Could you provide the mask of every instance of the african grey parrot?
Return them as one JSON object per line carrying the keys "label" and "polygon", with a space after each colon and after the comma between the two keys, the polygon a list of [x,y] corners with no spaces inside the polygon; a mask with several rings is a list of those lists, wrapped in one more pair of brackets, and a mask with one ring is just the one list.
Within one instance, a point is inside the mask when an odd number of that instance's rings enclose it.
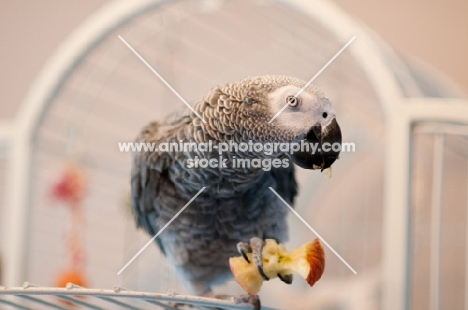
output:
{"label": "african grey parrot", "polygon": [[[196,158],[219,158],[219,150],[213,149],[210,153],[191,150],[147,152],[135,153],[131,175],[132,205],[137,224],[153,237],[203,187],[207,187],[156,239],[157,244],[186,286],[190,293],[207,296],[211,294],[211,287],[230,279],[229,257],[238,255],[238,250],[248,260],[244,252],[252,252],[254,262],[262,275],[261,251],[264,239],[269,238],[284,242],[287,238],[286,214],[288,209],[268,187],[272,188],[292,205],[297,189],[293,164],[268,170],[260,168],[238,168],[231,165],[235,158],[275,158],[291,160],[302,168],[322,170],[331,166],[338,157],[340,151],[297,152],[292,155],[279,151],[267,156],[265,152],[230,150],[222,154],[226,167],[218,168],[189,167],[186,160]],[[318,89],[311,85],[296,97],[305,82],[295,78],[284,76],[262,76],[248,78],[216,87],[206,94],[203,99],[194,106],[194,110],[205,119],[205,124],[193,111],[171,121],[153,122],[142,129],[137,141],[149,143],[189,142],[202,143],[211,140],[214,144],[229,141],[240,143],[250,141],[263,143],[274,142],[290,143],[305,140],[316,143],[341,143],[341,132],[335,117],[335,111],[330,102]],[[284,105],[289,105],[272,123],[268,122]],[[283,276],[282,280],[290,283],[293,277]]]}

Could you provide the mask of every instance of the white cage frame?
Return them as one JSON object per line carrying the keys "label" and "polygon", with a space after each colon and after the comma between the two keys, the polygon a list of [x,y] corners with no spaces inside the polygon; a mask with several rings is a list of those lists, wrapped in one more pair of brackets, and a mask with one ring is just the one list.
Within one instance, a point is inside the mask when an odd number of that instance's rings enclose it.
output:
{"label": "white cage frame", "polygon": [[[409,201],[411,128],[416,122],[427,121],[439,121],[455,123],[468,124],[468,101],[460,99],[426,98],[412,99],[404,98],[402,90],[398,84],[390,66],[383,60],[387,57],[397,58],[388,47],[383,51],[381,43],[375,40],[372,33],[328,0],[318,0],[311,2],[307,0],[271,0],[282,2],[310,16],[333,34],[336,39],[344,43],[356,34],[357,39],[348,49],[362,68],[378,96],[384,114],[387,138],[386,161],[393,163],[386,165],[384,185],[384,212],[382,277],[383,281],[381,309],[408,309],[409,241],[410,226],[409,217]],[[0,123],[0,150],[6,150],[9,162],[9,184],[7,206],[7,214],[3,218],[3,236],[6,247],[4,264],[9,267],[5,272],[5,284],[9,286],[18,286],[23,279],[27,244],[26,236],[28,204],[28,194],[30,187],[29,175],[31,159],[31,142],[35,131],[60,85],[85,55],[108,33],[132,17],[169,0],[118,0],[104,6],[71,34],[60,46],[46,64],[33,84],[22,105],[13,124]],[[394,227],[402,228],[396,231]]]}

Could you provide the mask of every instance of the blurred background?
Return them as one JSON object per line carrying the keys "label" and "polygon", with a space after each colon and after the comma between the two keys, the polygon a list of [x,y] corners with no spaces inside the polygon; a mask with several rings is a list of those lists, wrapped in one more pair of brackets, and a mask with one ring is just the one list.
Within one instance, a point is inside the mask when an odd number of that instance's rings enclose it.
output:
{"label": "blurred background", "polygon": [[[468,20],[465,15],[468,10],[468,3],[462,0],[438,1],[395,1],[391,2],[355,0],[351,1],[337,0],[335,3],[352,16],[360,20],[372,29],[398,52],[408,57],[419,59],[429,64],[466,90],[468,86],[468,71],[465,64],[468,51]],[[78,2],[50,0],[36,1],[17,0],[19,1],[1,1],[0,31],[5,47],[0,52],[2,63],[2,71],[0,84],[4,86],[0,96],[0,117],[8,119],[14,116],[30,85],[46,61],[66,37],[91,14],[109,1],[95,0],[85,0]]]}
{"label": "blurred background", "polygon": [[[2,72],[0,76],[0,225],[0,284],[19,285],[26,280],[42,286],[57,286],[64,277],[76,277],[89,287],[109,288],[117,284],[136,290],[163,292],[172,289],[182,292],[182,287],[155,246],[150,247],[118,277],[116,272],[148,241],[148,235],[136,230],[128,205],[130,154],[118,152],[117,143],[132,141],[142,126],[154,119],[161,119],[184,106],[116,36],[121,34],[189,103],[194,103],[213,86],[251,75],[284,74],[309,80],[348,40],[340,29],[350,21],[364,34],[331,65],[315,81],[335,103],[345,140],[356,142],[356,152],[341,155],[330,181],[317,173],[299,170],[300,194],[296,209],[359,272],[355,276],[331,252],[327,252],[327,269],[321,281],[312,290],[298,280],[287,290],[279,280],[266,284],[261,294],[264,304],[282,309],[380,309],[391,296],[397,298],[395,309],[462,309],[468,305],[467,286],[468,124],[450,116],[462,111],[468,84],[467,56],[468,52],[468,1],[424,1],[373,2],[363,1],[319,1],[336,14],[306,1],[180,0],[135,7],[111,22],[117,6],[108,1],[1,1],[0,19]],[[295,216],[289,216],[291,240],[286,244],[289,249],[315,237]],[[413,109],[414,123],[394,119],[401,100],[416,99],[432,107]],[[97,11],[101,22],[89,27],[88,31],[99,35],[69,41]],[[10,152],[15,147],[10,137],[27,137],[18,144],[25,143],[27,170],[21,162],[23,154]],[[395,124],[407,124],[406,140],[395,139]],[[242,293],[234,282],[217,289],[219,293]],[[30,118],[31,126],[27,134],[15,127],[15,119],[23,124]],[[54,80],[46,63],[51,57],[60,78]],[[395,276],[389,277],[393,248],[395,252]],[[395,216],[389,203],[398,202],[394,209],[404,211]],[[71,266],[79,266],[79,274],[69,274]],[[38,91],[26,97],[34,82]],[[402,179],[400,191],[391,186]],[[36,112],[28,103],[39,101]],[[385,88],[388,77],[396,83]]]}

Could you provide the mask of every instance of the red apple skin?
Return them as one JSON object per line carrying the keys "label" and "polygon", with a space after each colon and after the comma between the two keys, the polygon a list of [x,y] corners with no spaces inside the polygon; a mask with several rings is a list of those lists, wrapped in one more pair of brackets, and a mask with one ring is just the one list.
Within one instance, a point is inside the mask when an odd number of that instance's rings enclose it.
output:
{"label": "red apple skin", "polygon": [[320,243],[319,239],[315,239],[311,245],[308,249],[307,254],[307,260],[310,266],[310,270],[306,280],[309,285],[312,286],[320,279],[324,271],[325,267],[325,254],[323,248]]}

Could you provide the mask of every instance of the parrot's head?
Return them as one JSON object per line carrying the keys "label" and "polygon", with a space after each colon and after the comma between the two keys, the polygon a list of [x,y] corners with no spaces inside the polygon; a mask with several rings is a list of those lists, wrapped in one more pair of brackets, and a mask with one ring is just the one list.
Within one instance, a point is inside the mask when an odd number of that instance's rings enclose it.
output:
{"label": "parrot's head", "polygon": [[311,85],[302,90],[306,82],[292,77],[267,75],[266,76],[252,77],[218,87],[208,93],[198,110],[208,120],[207,124],[202,125],[200,120],[194,118],[198,125],[205,127],[205,131],[217,139],[235,140],[240,143],[250,141],[263,143],[274,142],[305,145],[307,141],[315,146],[315,153],[312,148],[296,151],[292,154],[286,152],[295,164],[307,169],[319,169],[323,170],[330,167],[339,156],[341,145],[341,131],[336,119],[336,113],[331,103],[318,89]]}
{"label": "parrot's head", "polygon": [[339,156],[342,140],[341,131],[336,118],[336,112],[331,103],[319,90],[314,87],[307,87],[301,91],[306,82],[294,82],[278,87],[269,93],[267,102],[269,107],[270,113],[276,118],[270,123],[280,132],[287,131],[289,140],[303,145],[306,141],[314,145],[308,149],[302,149],[290,155],[293,162],[302,168],[311,169],[319,169],[323,170],[330,167]]}

